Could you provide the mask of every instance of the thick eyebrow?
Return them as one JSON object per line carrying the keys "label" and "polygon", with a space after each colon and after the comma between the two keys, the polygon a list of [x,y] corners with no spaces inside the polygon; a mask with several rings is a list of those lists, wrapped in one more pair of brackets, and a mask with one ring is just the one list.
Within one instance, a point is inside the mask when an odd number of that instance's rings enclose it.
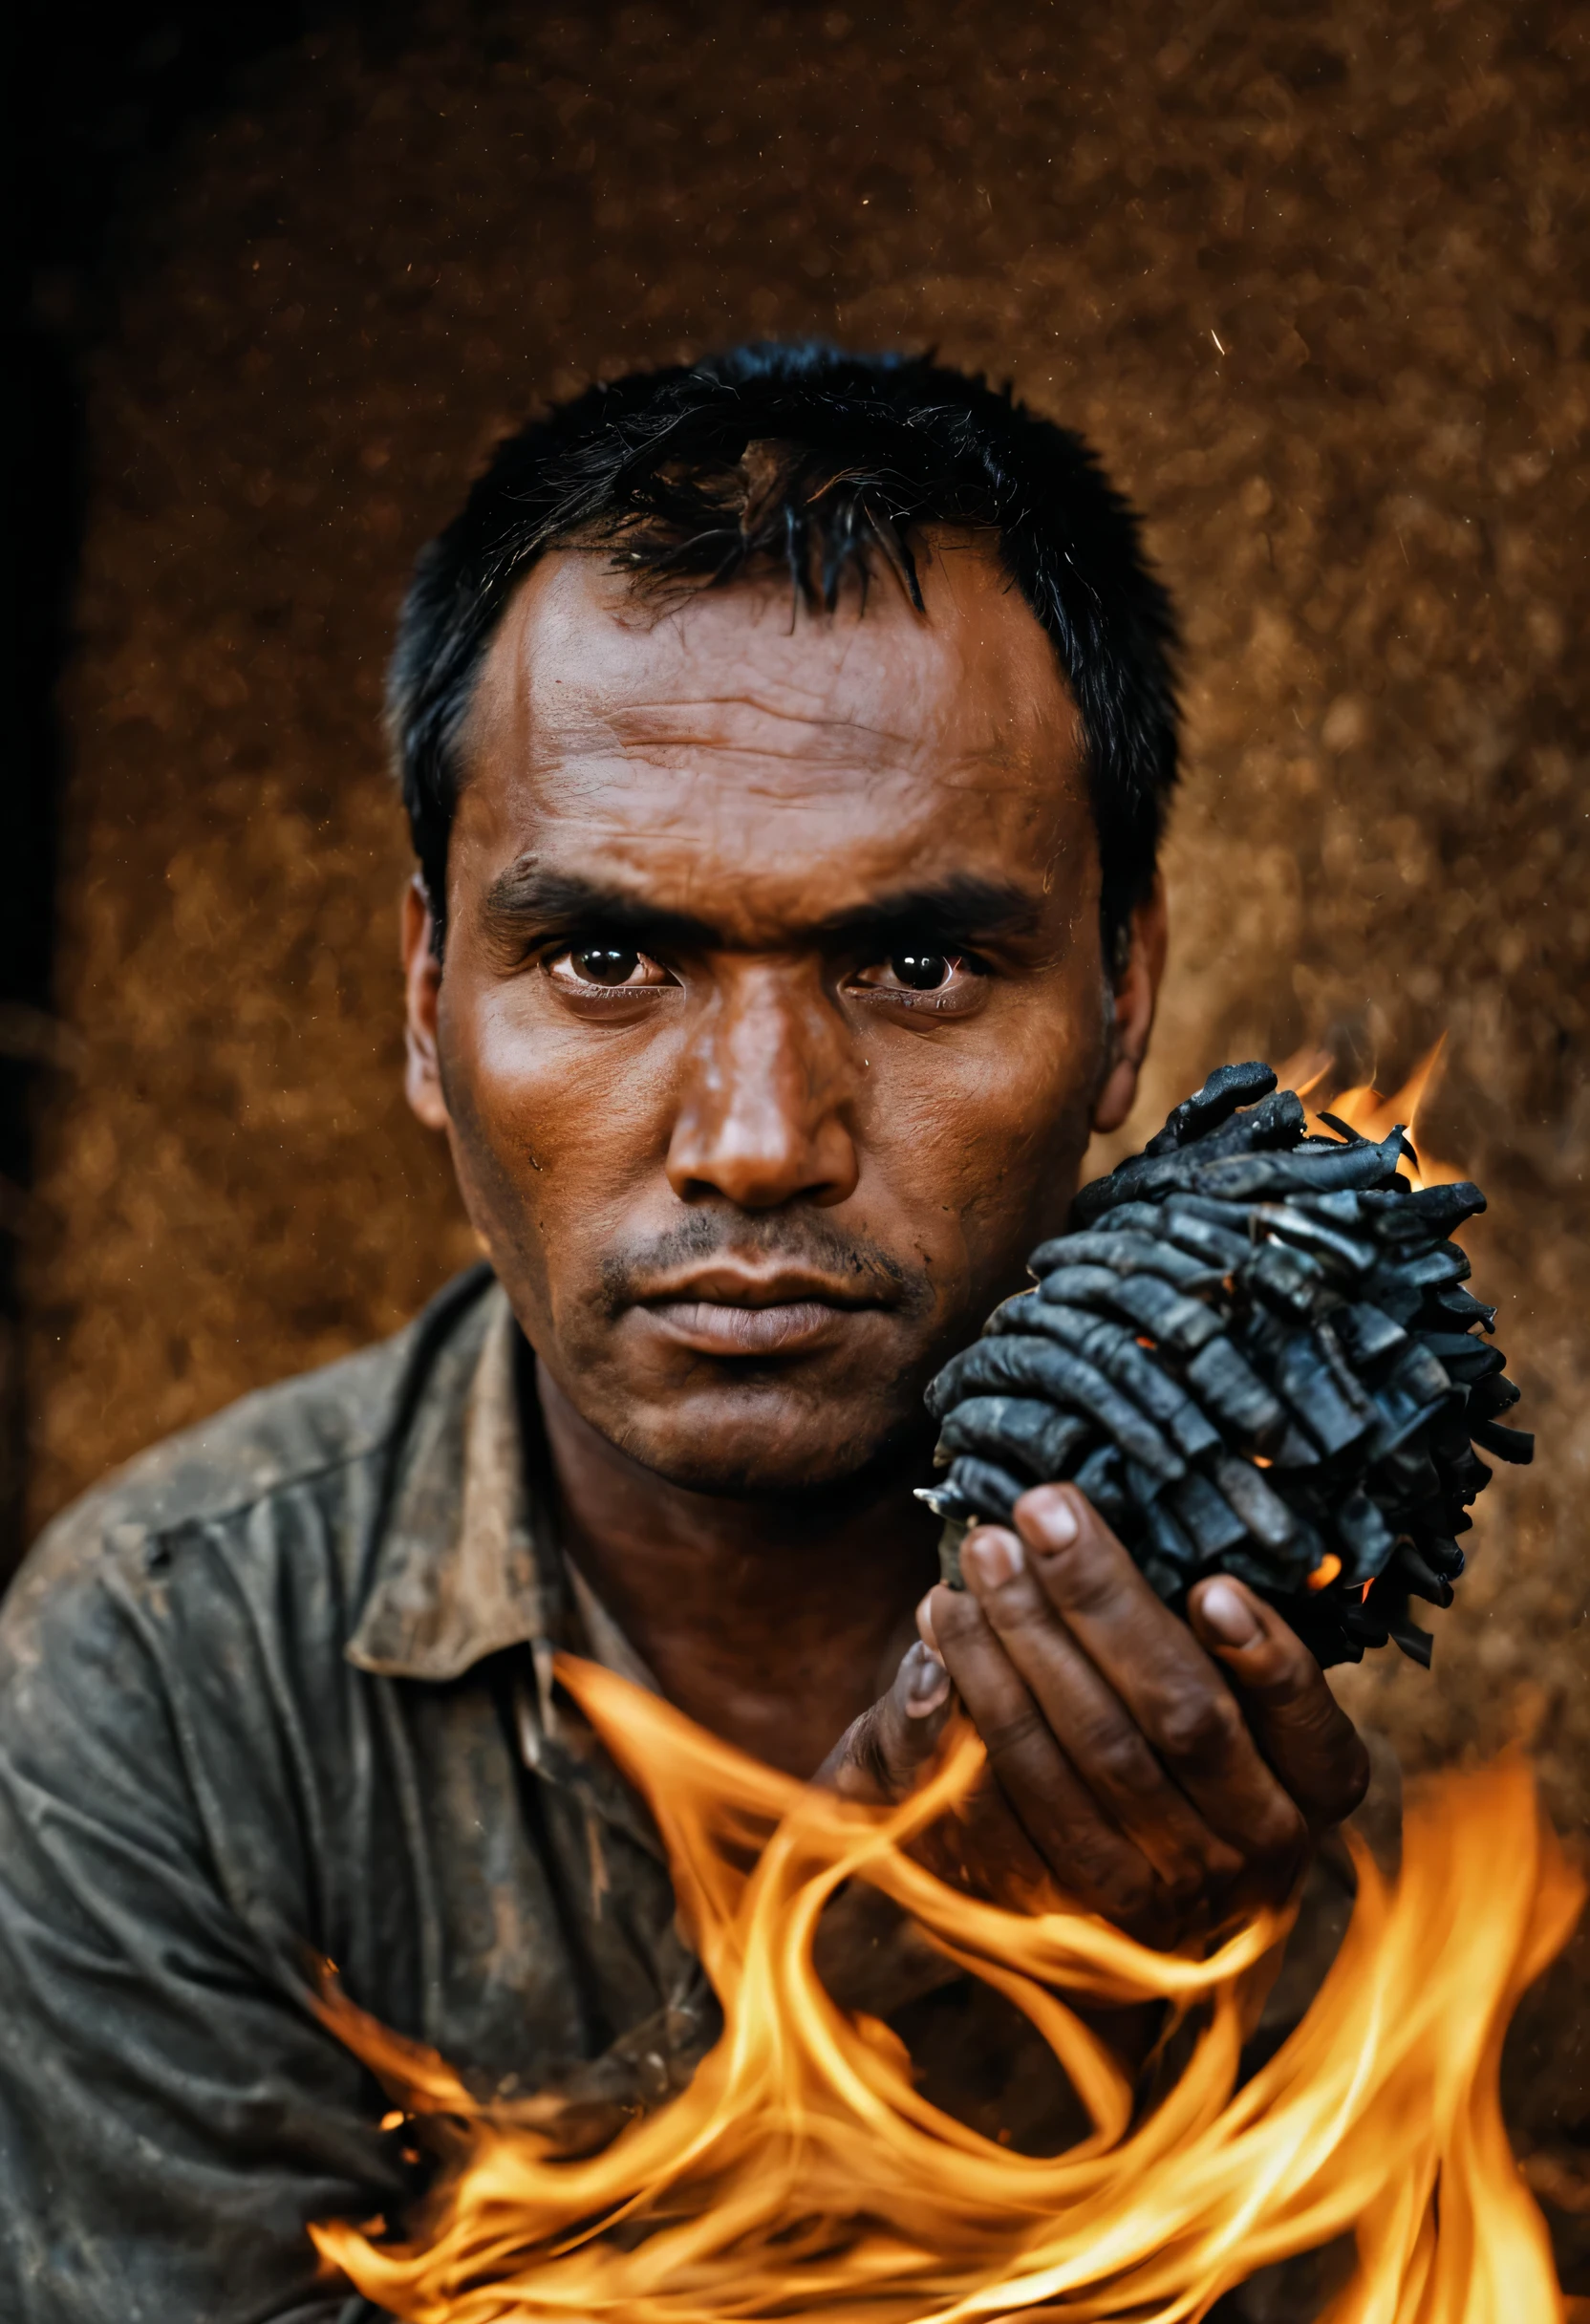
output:
{"label": "thick eyebrow", "polygon": [[[884,949],[908,938],[948,946],[1033,935],[1042,923],[1042,900],[1015,881],[961,873],[913,888],[894,891],[784,932],[786,941],[813,943],[827,951]],[[666,908],[619,886],[530,866],[513,866],[493,880],[483,899],[483,915],[487,935],[521,943],[530,932],[543,938],[592,930],[625,938],[640,949],[728,949],[722,931],[699,915]]]}
{"label": "thick eyebrow", "polygon": [[546,938],[597,928],[605,935],[626,937],[642,950],[660,946],[711,948],[721,943],[720,933],[699,916],[661,907],[620,888],[576,875],[526,866],[513,866],[493,880],[483,899],[483,915],[487,935],[521,940],[530,931]]}
{"label": "thick eyebrow", "polygon": [[838,950],[898,942],[908,937],[947,945],[1031,936],[1042,922],[1042,900],[1015,881],[962,873],[912,889],[888,893],[812,925],[806,933],[817,941]]}

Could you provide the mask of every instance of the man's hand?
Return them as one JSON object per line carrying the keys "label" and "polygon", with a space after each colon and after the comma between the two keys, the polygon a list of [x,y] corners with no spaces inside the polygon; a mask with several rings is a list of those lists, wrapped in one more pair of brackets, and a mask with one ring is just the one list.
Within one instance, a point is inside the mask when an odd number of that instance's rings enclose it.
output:
{"label": "man's hand", "polygon": [[1216,1575],[1194,1586],[1186,1623],[1168,1611],[1082,1494],[1065,1485],[1035,1488],[1017,1504],[1015,1528],[979,1526],[962,1545],[963,1592],[936,1587],[918,1609],[923,1644],[912,1649],[890,1694],[849,1729],[823,1775],[857,1796],[897,1797],[911,1788],[933,1754],[953,1686],[987,1746],[991,1778],[955,1837],[960,1870],[992,1894],[1029,1903],[1054,1890],[1159,1945],[1292,1892],[1316,1839],[1356,1808],[1368,1783],[1368,1755],[1311,1655],[1280,1617],[1236,1580]]}

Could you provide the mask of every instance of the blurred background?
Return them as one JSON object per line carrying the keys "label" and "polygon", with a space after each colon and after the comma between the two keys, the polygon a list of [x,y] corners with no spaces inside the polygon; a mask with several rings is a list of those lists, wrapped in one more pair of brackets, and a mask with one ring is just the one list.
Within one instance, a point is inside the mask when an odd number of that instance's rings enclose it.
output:
{"label": "blurred background", "polygon": [[[396,1328],[473,1250],[444,1163],[402,1106],[396,917],[407,850],[377,732],[382,663],[406,569],[496,437],[548,394],[745,335],[820,334],[859,346],[935,347],[1088,434],[1138,505],[1185,616],[1189,771],[1169,856],[1175,944],[1153,1065],[1128,1146],[1222,1058],[1320,1054],[1331,1087],[1371,1078],[1389,1093],[1445,1034],[1420,1140],[1493,1196],[1467,1239],[1542,1446],[1536,1468],[1497,1476],[1430,1675],[1386,1654],[1342,1687],[1414,1769],[1524,1747],[1564,1830],[1590,1830],[1588,1166],[1590,1162],[1590,9],[1555,0],[1064,0],[657,4],[123,7],[115,21],[28,0],[24,55],[11,639],[17,776],[0,802],[0,1167],[3,1558],[110,1465],[246,1390]],[[1576,2281],[1590,2262],[1590,1957],[1581,1946],[1516,2032],[1508,2065],[1515,2131]]]}

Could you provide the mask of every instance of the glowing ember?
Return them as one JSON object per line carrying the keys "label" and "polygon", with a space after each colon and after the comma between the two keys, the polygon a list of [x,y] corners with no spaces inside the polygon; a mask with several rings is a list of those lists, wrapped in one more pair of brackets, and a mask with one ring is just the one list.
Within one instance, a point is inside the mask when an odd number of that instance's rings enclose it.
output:
{"label": "glowing ember", "polygon": [[1279,1086],[1309,1101],[1307,1126],[1311,1134],[1321,1133],[1327,1113],[1371,1141],[1383,1140],[1397,1124],[1404,1126],[1418,1156],[1417,1164],[1405,1164],[1404,1173],[1414,1189],[1455,1182],[1466,1174],[1459,1169],[1428,1153],[1419,1130],[1419,1111],[1437,1075],[1447,1043],[1444,1034],[1392,1096],[1384,1096],[1370,1082],[1350,1087],[1330,1097],[1325,1090],[1335,1063],[1327,1051],[1300,1050],[1278,1070]]}
{"label": "glowing ember", "polygon": [[[942,2324],[1032,2311],[1067,2323],[1180,2324],[1261,2266],[1356,2230],[1361,2268],[1332,2324],[1529,2324],[1562,2317],[1544,2227],[1508,2148],[1497,2099],[1498,2056],[1511,2008],[1569,1934],[1582,1893],[1536,1815],[1529,1775],[1517,1766],[1444,1779],[1410,1815],[1395,1887],[1360,1856],[1361,1895],[1342,1953],[1303,2024],[1255,2078],[1233,2095],[1244,2021],[1281,1923],[1262,1918],[1199,1959],[1150,1952],[1093,1917],[1061,1911],[1015,1915],[947,1887],[905,1853],[912,1840],[968,1795],[983,1764],[975,1736],[955,1734],[930,1785],[897,1810],[868,1809],[795,1783],[715,1740],[669,1707],[597,1668],[562,1657],[558,1673],[652,1809],[669,1855],[681,1913],[724,2008],[724,2033],[686,2091],[593,2155],[568,2157],[531,2108],[478,2106],[441,2061],[389,2035],[333,1993],[329,2018],[411,2111],[458,2117],[468,2156],[402,2247],[341,2224],[316,2229],[316,2243],[378,2307],[419,2324],[589,2317],[662,2324],[823,2315],[841,2324]],[[835,2007],[812,1969],[813,1933],[826,1904],[851,1879],[892,1897],[949,1959],[997,1988],[1028,2015],[1065,2067],[1095,2125],[1086,2141],[1051,2159],[1014,2153],[939,2112],[915,2090],[907,2053],[887,2027]],[[1185,2071],[1147,2116],[1135,2116],[1128,2076],[1059,1995],[1159,2000],[1193,2013],[1201,2032]]]}

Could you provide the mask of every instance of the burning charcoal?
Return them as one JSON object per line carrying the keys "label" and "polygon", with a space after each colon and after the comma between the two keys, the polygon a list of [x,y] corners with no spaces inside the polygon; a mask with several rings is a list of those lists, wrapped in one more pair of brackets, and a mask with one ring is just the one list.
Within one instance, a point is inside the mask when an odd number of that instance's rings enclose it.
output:
{"label": "burning charcoal", "polygon": [[1320,1320],[1315,1328],[1315,1340],[1345,1402],[1367,1422],[1372,1419],[1373,1408],[1369,1394],[1348,1362],[1331,1318],[1327,1316]]}
{"label": "burning charcoal", "polygon": [[1377,1418],[1368,1446],[1369,1458],[1380,1461],[1394,1454],[1414,1435],[1428,1429],[1440,1411],[1441,1406],[1388,1387],[1376,1390],[1373,1399]]}
{"label": "burning charcoal", "polygon": [[1376,1145],[1337,1124],[1338,1135],[1307,1134],[1301,1105],[1257,1064],[1220,1069],[1140,1153],[1078,1195],[1073,1231],[1045,1242],[1031,1260],[1039,1288],[1003,1303],[976,1345],[955,1358],[929,1389],[948,1476],[926,1495],[946,1519],[946,1570],[953,1578],[959,1532],[978,1515],[1006,1519],[1022,1488],[1016,1474],[1074,1480],[1115,1529],[1157,1592],[1175,1606],[1200,1574],[1228,1570],[1269,1597],[1324,1663],[1390,1643],[1428,1664],[1431,1640],[1407,1615],[1409,1596],[1446,1605],[1464,1566],[1456,1539],[1490,1472],[1475,1447],[1505,1460],[1528,1460],[1534,1438],[1498,1424],[1518,1396],[1488,1334],[1495,1313],[1461,1287],[1470,1262],[1449,1236],[1485,1204],[1472,1184],[1410,1191],[1399,1166],[1412,1154],[1399,1130]]}
{"label": "burning charcoal", "polygon": [[1384,1148],[1365,1144],[1351,1149],[1334,1146],[1286,1153],[1257,1154],[1210,1162],[1194,1170],[1190,1191],[1230,1200],[1244,1197],[1272,1199],[1319,1188],[1370,1189],[1386,1184],[1397,1173],[1401,1157],[1401,1141],[1394,1132]]}
{"label": "burning charcoal", "polygon": [[1198,1472],[1192,1471],[1176,1485],[1169,1489],[1171,1502],[1180,1522],[1195,1546],[1200,1568],[1209,1565],[1247,1538],[1247,1525],[1219,1490]]}
{"label": "burning charcoal", "polygon": [[1443,1479],[1448,1497],[1462,1508],[1472,1502],[1489,1482],[1493,1473],[1477,1456],[1471,1446],[1466,1446],[1459,1455],[1442,1461]]}
{"label": "burning charcoal", "polygon": [[1349,1651],[1339,1659],[1361,1660],[1364,1648],[1384,1646],[1390,1643],[1388,1627],[1367,1610],[1367,1599],[1356,1604],[1349,1601],[1340,1617],[1343,1636],[1358,1652]]}
{"label": "burning charcoal", "polygon": [[1474,1442],[1504,1462],[1527,1466],[1534,1458],[1535,1439],[1531,1432],[1506,1428],[1487,1420],[1477,1419],[1472,1423],[1472,1431]]}
{"label": "burning charcoal", "polygon": [[1366,1303],[1352,1303],[1335,1311],[1331,1320],[1348,1359],[1360,1373],[1370,1368],[1395,1350],[1408,1345],[1407,1332],[1377,1308]]}
{"label": "burning charcoal", "polygon": [[1179,1524],[1163,1498],[1157,1496],[1145,1513],[1146,1546],[1149,1553],[1144,1561],[1146,1575],[1158,1588],[1161,1576],[1174,1587],[1185,1588],[1197,1571],[1201,1561],[1194,1544]]}
{"label": "burning charcoal", "polygon": [[1469,1413],[1476,1418],[1492,1419],[1519,1401],[1520,1393],[1516,1384],[1496,1373],[1472,1385],[1470,1390],[1467,1408]]}
{"label": "burning charcoal", "polygon": [[1253,1213],[1254,1220],[1266,1231],[1280,1236],[1329,1264],[1335,1261],[1333,1272],[1344,1270],[1349,1277],[1362,1276],[1374,1264],[1378,1255],[1373,1245],[1344,1235],[1341,1229],[1295,1205],[1259,1204]]}
{"label": "burning charcoal", "polygon": [[1125,1464],[1115,1446],[1106,1445],[1096,1449],[1076,1472],[1074,1481],[1110,1525],[1116,1526],[1128,1520],[1131,1508],[1125,1488]]}
{"label": "burning charcoal", "polygon": [[1190,1363],[1183,1373],[1187,1384],[1231,1433],[1243,1440],[1261,1441],[1280,1429],[1285,1418],[1281,1405],[1227,1337],[1214,1340]]}
{"label": "burning charcoal", "polygon": [[1145,1150],[1145,1156],[1153,1161],[1196,1142],[1200,1158],[1292,1147],[1305,1129],[1305,1115],[1300,1100],[1291,1090],[1273,1090],[1239,1112],[1233,1111],[1212,1126],[1171,1139],[1159,1132]]}
{"label": "burning charcoal", "polygon": [[1072,1235],[1044,1243],[1032,1256],[1028,1268],[1039,1279],[1055,1269],[1085,1264],[1107,1267],[1126,1276],[1141,1271],[1161,1277],[1189,1291],[1206,1290],[1219,1277],[1160,1237],[1151,1237],[1139,1234],[1114,1232]]}
{"label": "burning charcoal", "polygon": [[1231,1119],[1225,1125],[1198,1141],[1201,1153],[1209,1157],[1238,1152],[1251,1152],[1293,1147],[1305,1129],[1306,1117],[1300,1099],[1291,1090],[1278,1090]]}
{"label": "burning charcoal", "polygon": [[1263,1472],[1245,1459],[1222,1452],[1213,1462],[1214,1479],[1228,1504],[1240,1516],[1250,1536],[1265,1549],[1284,1550],[1295,1541],[1299,1529],[1298,1516],[1266,1483]]}
{"label": "burning charcoal", "polygon": [[1320,1467],[1321,1456],[1318,1449],[1309,1441],[1295,1422],[1288,1421],[1273,1456],[1272,1464],[1276,1469],[1294,1472]]}
{"label": "burning charcoal", "polygon": [[[1201,1215],[1192,1198],[1174,1197],[1164,1207],[1164,1230],[1177,1246],[1192,1256],[1203,1259],[1223,1276],[1229,1274],[1251,1254],[1246,1237]],[[1147,1206],[1130,1206],[1133,1212]]]}
{"label": "burning charcoal", "polygon": [[1128,1457],[1123,1460],[1122,1479],[1125,1490],[1133,1501],[1146,1511],[1167,1488],[1163,1480]]}
{"label": "burning charcoal", "polygon": [[1467,1335],[1426,1332],[1420,1335],[1420,1346],[1431,1362],[1437,1361],[1450,1378],[1466,1386],[1476,1384],[1503,1370],[1505,1358],[1500,1349]]}
{"label": "burning charcoal", "polygon": [[1453,1540],[1444,1540],[1438,1537],[1427,1537],[1424,1542],[1423,1555],[1430,1566],[1440,1575],[1450,1582],[1459,1578],[1465,1570],[1466,1560],[1464,1554]]}
{"label": "burning charcoal", "polygon": [[[1440,1496],[1440,1479],[1427,1447],[1410,1436],[1407,1436],[1391,1451],[1377,1454],[1370,1446],[1377,1483],[1382,1487],[1387,1510],[1395,1512]],[[1426,1419],[1434,1419],[1434,1412],[1427,1412]]]}
{"label": "burning charcoal", "polygon": [[1493,1328],[1497,1309],[1481,1303],[1456,1283],[1440,1287],[1433,1296],[1432,1304],[1437,1307],[1444,1320],[1465,1329],[1477,1321],[1487,1333]]}
{"label": "burning charcoal", "polygon": [[1486,1210],[1486,1198],[1478,1187],[1472,1182],[1463,1181],[1418,1190],[1407,1198],[1407,1208],[1434,1235],[1445,1237],[1458,1225]]}
{"label": "burning charcoal", "polygon": [[1224,1229],[1241,1244],[1241,1256],[1249,1256],[1255,1239],[1253,1229],[1253,1205],[1240,1201],[1218,1199],[1208,1194],[1190,1194],[1170,1198],[1177,1216],[1190,1216]]}
{"label": "burning charcoal", "polygon": [[1343,1397],[1332,1368],[1316,1335],[1308,1330],[1288,1334],[1280,1345],[1275,1367],[1276,1383],[1289,1407],[1309,1436],[1328,1454],[1341,1453],[1363,1439],[1369,1426],[1368,1416]]}
{"label": "burning charcoal", "polygon": [[1405,1612],[1388,1614],[1386,1626],[1390,1639],[1394,1640],[1404,1653],[1426,1668],[1431,1667],[1433,1637],[1409,1620]]}
{"label": "burning charcoal", "polygon": [[1391,1321],[1405,1328],[1414,1323],[1425,1309],[1426,1295],[1421,1287],[1403,1282],[1393,1269],[1382,1266],[1376,1269],[1360,1287],[1375,1306]]}
{"label": "burning charcoal", "polygon": [[[1426,1403],[1438,1403],[1451,1392],[1452,1375],[1440,1358],[1449,1344],[1427,1336],[1418,1341],[1410,1341],[1386,1374],[1385,1386]],[[1500,1370],[1503,1360],[1499,1352],[1465,1340],[1457,1344],[1464,1349],[1473,1347],[1476,1354],[1496,1356],[1495,1369]]]}
{"label": "burning charcoal", "polygon": [[1057,1474],[1095,1433],[1091,1423],[1079,1415],[1062,1411],[1046,1401],[999,1396],[971,1398],[956,1407],[945,1419],[936,1454],[947,1462],[957,1453],[991,1456],[1003,1465],[1018,1462],[1035,1479],[1042,1480]]}
{"label": "burning charcoal", "polygon": [[1372,1216],[1370,1207],[1381,1197],[1345,1190],[1331,1192],[1301,1194],[1291,1198],[1286,1208],[1308,1217],[1321,1219],[1345,1233],[1356,1237],[1364,1232]]}
{"label": "burning charcoal", "polygon": [[1009,1523],[1016,1502],[1029,1487],[994,1463],[973,1456],[962,1456],[952,1465],[946,1490],[966,1511],[974,1522],[977,1517]]}
{"label": "burning charcoal", "polygon": [[1138,1232],[1154,1236],[1160,1232],[1160,1214],[1153,1205],[1124,1203],[1109,1214],[1098,1232]]}
{"label": "burning charcoal", "polygon": [[1468,1259],[1458,1247],[1450,1243],[1442,1243],[1412,1258],[1398,1259],[1396,1272],[1400,1282],[1425,1287],[1467,1279],[1471,1271]]}
{"label": "burning charcoal", "polygon": [[[1120,1295],[1131,1281],[1158,1280],[1150,1278],[1136,1279],[1117,1274],[1113,1269],[1092,1265],[1064,1265],[1042,1276],[1038,1292],[1053,1303],[1111,1309],[1118,1306]],[[1008,1309],[1039,1295],[1030,1293],[1020,1294],[995,1310],[986,1330]]]}
{"label": "burning charcoal", "polygon": [[1251,1106],[1276,1090],[1278,1078],[1273,1068],[1260,1061],[1217,1067],[1199,1090],[1173,1109],[1165,1126],[1145,1151],[1157,1152],[1198,1138],[1218,1128],[1241,1107]]}
{"label": "burning charcoal", "polygon": [[1335,1512],[1335,1530],[1343,1557],[1343,1578],[1352,1585],[1372,1580],[1383,1570],[1396,1539],[1381,1509],[1361,1487],[1343,1497]]}
{"label": "burning charcoal", "polygon": [[1151,1421],[1091,1365],[1046,1339],[1013,1336],[983,1340],[953,1360],[933,1385],[941,1419],[964,1390],[1048,1394],[1061,1407],[1087,1414],[1128,1452],[1165,1481],[1173,1481],[1185,1473],[1185,1464]]}
{"label": "burning charcoal", "polygon": [[1169,1373],[1151,1360],[1132,1332],[1116,1323],[1048,1301],[1047,1297],[1027,1297],[1006,1304],[1010,1329],[1036,1331],[1056,1339],[1131,1398],[1143,1412],[1165,1428],[1188,1457],[1213,1450],[1219,1442],[1217,1431]]}
{"label": "burning charcoal", "polygon": [[1244,1282],[1270,1302],[1302,1320],[1308,1320],[1324,1305],[1328,1294],[1323,1269],[1306,1255],[1271,1238],[1243,1266]]}
{"label": "burning charcoal", "polygon": [[1057,1305],[1100,1306],[1122,1314],[1141,1330],[1190,1355],[1220,1330],[1219,1320],[1208,1305],[1178,1291],[1157,1275],[1139,1274],[1121,1277],[1105,1268],[1065,1267],[1044,1277],[1040,1287],[1043,1300]]}
{"label": "burning charcoal", "polygon": [[1450,1606],[1454,1594],[1450,1581],[1436,1572],[1408,1541],[1405,1540],[1398,1545],[1395,1560],[1396,1579],[1410,1591],[1430,1603],[1443,1607]]}

